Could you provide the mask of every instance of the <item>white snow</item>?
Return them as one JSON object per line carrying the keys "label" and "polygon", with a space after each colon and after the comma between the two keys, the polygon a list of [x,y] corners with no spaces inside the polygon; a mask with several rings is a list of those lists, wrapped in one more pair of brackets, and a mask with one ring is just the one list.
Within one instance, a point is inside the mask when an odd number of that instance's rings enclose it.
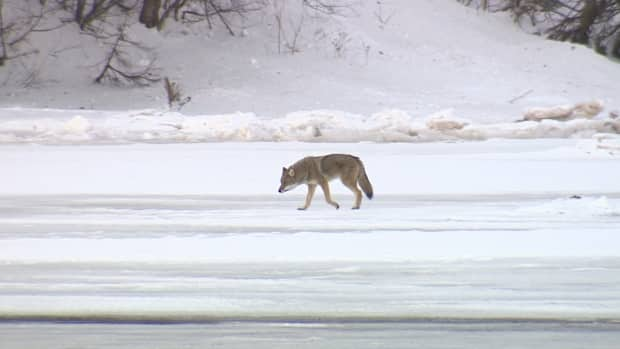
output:
{"label": "white snow", "polygon": [[182,143],[236,141],[250,141],[361,142],[427,142],[453,140],[483,140],[495,138],[520,139],[543,138],[565,138],[574,137],[587,138],[599,133],[616,134],[620,128],[620,119],[604,118],[577,118],[567,121],[552,120],[555,110],[540,110],[537,118],[546,120],[496,123],[478,123],[455,116],[453,110],[441,111],[425,117],[414,117],[402,110],[387,110],[366,116],[331,110],[298,111],[279,118],[267,118],[248,113],[187,116],[179,113],[150,110],[118,112],[28,109],[24,108],[0,108],[0,143],[80,144],[101,143]]}
{"label": "white snow", "polygon": [[[18,78],[32,61],[0,73],[0,316],[52,318],[67,315],[85,319],[120,316],[139,320],[147,317],[249,319],[371,319],[462,318],[616,320],[620,317],[620,234],[620,157],[618,81],[620,65],[579,46],[547,41],[521,32],[507,17],[475,12],[453,1],[382,1],[386,13],[396,13],[389,23],[379,25],[374,14],[378,2],[364,2],[357,16],[307,23],[298,54],[277,54],[273,33],[248,18],[241,37],[227,37],[216,31],[207,35],[201,26],[183,30],[174,25],[159,34],[134,26],[130,31],[158,51],[164,74],[180,84],[192,101],[179,111],[166,109],[161,85],[139,89],[91,85],[96,47],[84,37],[78,50],[60,50],[57,37],[37,36],[45,63],[27,88]],[[278,195],[280,169],[307,155],[354,153],[363,160],[376,192],[373,200],[364,199],[360,211],[349,210],[353,197],[339,182],[332,183],[333,194],[343,209],[333,210],[318,192],[308,212],[294,209],[303,202],[304,188]],[[335,53],[332,39],[350,37],[349,46]]]}
{"label": "white snow", "polygon": [[[114,194],[219,195],[276,195],[282,166],[288,166],[304,156],[340,152],[356,154],[362,158],[377,189],[377,195],[531,195],[620,194],[620,184],[617,180],[620,169],[619,154],[605,149],[597,149],[597,140],[549,140],[529,141],[490,140],[485,142],[417,143],[222,143],[159,145],[155,144],[73,146],[7,145],[0,147],[0,162],[4,165],[0,177],[0,194],[7,195],[42,194]],[[334,185],[336,191],[348,193],[341,185]]]}
{"label": "white snow", "polygon": [[[456,116],[478,123],[510,122],[522,118],[524,112],[532,108],[549,108],[598,100],[606,107],[602,114],[619,109],[617,78],[620,74],[620,65],[580,45],[550,41],[524,32],[509,18],[464,7],[456,1],[428,1],[392,0],[388,2],[359,1],[354,15],[318,20],[307,14],[299,41],[300,52],[278,54],[277,34],[273,13],[250,13],[234,27],[242,34],[232,38],[221,25],[208,32],[206,23],[198,23],[186,29],[171,22],[162,33],[147,30],[137,22],[127,33],[151,49],[161,73],[180,85],[184,95],[193,98],[181,111],[184,115],[229,115],[239,112],[273,120],[301,110],[333,110],[368,116],[388,110],[399,109],[416,118],[422,118],[446,109],[453,109]],[[118,110],[166,109],[167,105],[163,84],[142,88],[102,86],[93,83],[106,46],[95,44],[88,35],[75,35],[75,27],[67,26],[60,31],[36,33],[30,42],[42,53],[9,62],[6,69],[0,69],[0,107],[28,107],[63,109]],[[332,40],[343,36],[350,39],[338,54]],[[381,25],[376,14],[380,10],[386,14],[394,14],[387,25]],[[301,18],[292,12],[285,24],[297,24]]]}
{"label": "white snow", "polygon": [[[517,234],[506,235],[503,227],[499,229],[450,230],[433,232],[409,230],[405,231],[375,231],[368,233],[355,232],[334,234],[314,232],[292,234],[254,233],[241,236],[197,237],[127,238],[121,239],[57,238],[50,241],[46,238],[3,239],[3,262],[18,263],[153,263],[271,263],[354,262],[371,261],[375,263],[388,262],[448,261],[455,260],[490,260],[502,258],[585,258],[603,258],[619,254],[617,233],[606,229],[591,232],[585,237],[579,229],[558,231],[542,229],[521,231]],[[71,251],[66,251],[66,246],[71,246]],[[276,216],[268,212],[269,218]]]}
{"label": "white snow", "polygon": [[604,108],[603,104],[599,101],[592,101],[590,102],[579,103],[573,106],[557,106],[549,108],[533,108],[525,112],[524,116],[524,120],[538,121],[546,119],[565,120],[581,117],[586,118],[592,118],[599,114]]}

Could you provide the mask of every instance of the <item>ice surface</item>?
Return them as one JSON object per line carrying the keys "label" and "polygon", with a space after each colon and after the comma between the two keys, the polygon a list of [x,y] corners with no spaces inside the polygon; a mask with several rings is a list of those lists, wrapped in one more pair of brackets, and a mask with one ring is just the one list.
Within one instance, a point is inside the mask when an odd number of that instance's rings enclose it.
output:
{"label": "ice surface", "polygon": [[[6,166],[0,177],[0,313],[11,319],[110,321],[254,321],[258,319],[297,323],[320,318],[332,321],[427,321],[432,318],[537,321],[616,319],[620,313],[618,269],[620,217],[619,163],[616,155],[591,147],[598,140],[563,140],[520,141],[494,140],[484,142],[403,144],[283,143],[146,144],[69,146],[7,145],[0,147],[0,161]],[[318,193],[310,209],[302,212],[295,209],[303,200],[303,188],[284,194],[276,193],[280,169],[305,155],[347,151],[361,156],[376,191],[374,200],[364,199],[361,210],[348,210],[353,198],[340,183],[333,182],[334,196],[343,206],[339,211],[327,205]]]}
{"label": "ice surface", "polygon": [[[590,194],[600,196],[620,193],[618,154],[597,147],[598,139],[586,140],[559,140],[463,142],[422,144],[324,143],[225,143],[158,145],[143,144],[110,146],[61,146],[17,145],[0,147],[0,161],[4,167],[0,175],[0,193],[5,195],[16,194],[152,194],[181,195],[273,195],[277,190],[281,168],[289,165],[305,156],[332,153],[351,153],[362,157],[378,195],[438,195],[451,196],[474,195],[557,195],[563,197]],[[336,181],[332,189],[337,193],[350,193]],[[303,194],[304,190],[300,188],[284,197]],[[319,207],[322,202],[320,196],[315,200]],[[347,208],[350,198],[342,203]]]}
{"label": "ice surface", "polygon": [[460,348],[493,349],[500,347],[506,349],[518,349],[534,347],[543,344],[546,349],[580,349],[586,347],[594,347],[598,349],[616,349],[619,336],[618,325],[611,323],[540,322],[526,323],[515,321],[483,322],[475,321],[437,321],[400,323],[395,322],[337,323],[332,322],[322,323],[311,322],[291,323],[220,322],[192,324],[80,324],[45,323],[41,324],[6,324],[0,327],[3,343],[9,348],[22,348],[26,342],[31,348],[63,349],[69,346],[82,348],[149,349],[155,345],[162,349],[223,347],[233,349],[287,349],[293,347],[303,349],[325,348],[330,349],[354,348],[359,349],[371,348],[416,349],[443,349]]}

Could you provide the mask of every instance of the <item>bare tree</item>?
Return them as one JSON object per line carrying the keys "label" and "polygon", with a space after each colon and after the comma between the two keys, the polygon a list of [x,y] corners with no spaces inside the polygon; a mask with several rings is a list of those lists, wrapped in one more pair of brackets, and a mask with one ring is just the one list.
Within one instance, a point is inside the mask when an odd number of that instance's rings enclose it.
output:
{"label": "bare tree", "polygon": [[[363,0],[0,0],[0,67],[5,66],[10,60],[37,53],[37,47],[27,45],[30,34],[57,29],[62,24],[71,24],[77,32],[88,35],[101,44],[105,49],[102,59],[96,66],[98,70],[95,79],[97,83],[111,82],[144,85],[159,80],[153,58],[147,65],[136,64],[134,60],[144,54],[148,49],[129,37],[129,28],[138,22],[149,28],[163,29],[166,21],[173,20],[186,24],[206,22],[210,30],[220,23],[232,36],[238,35],[239,22],[246,24],[249,12],[262,11],[279,1],[295,8],[294,13],[281,13],[276,19],[278,26],[278,49],[293,53],[298,52],[302,39],[305,20],[311,16],[324,17],[350,15],[355,14],[355,5]],[[333,43],[343,52],[345,40]],[[271,18],[272,13],[266,12],[267,17]],[[21,65],[26,66],[22,60]]]}
{"label": "bare tree", "polygon": [[165,20],[170,17],[173,12],[175,20],[179,20],[179,13],[187,3],[190,0],[165,0],[162,6],[163,12],[159,18],[157,26],[160,31],[163,27]]}
{"label": "bare tree", "polygon": [[26,43],[31,34],[38,32],[50,31],[56,27],[45,28],[42,24],[44,17],[52,11],[47,5],[45,1],[36,0],[38,1],[26,0],[18,5],[12,2],[11,7],[7,9],[4,0],[0,0],[0,66],[2,66],[9,60],[29,55],[37,52],[36,48],[22,50],[20,46]]}
{"label": "bare tree", "polygon": [[146,50],[148,49],[128,37],[127,31],[127,23],[118,26],[116,33],[99,39],[107,43],[109,47],[108,53],[101,63],[102,69],[95,79],[96,84],[108,81],[119,84],[124,84],[128,83],[143,86],[159,81],[160,79],[156,72],[154,65],[154,60],[151,60],[148,65],[137,69],[131,60],[128,51],[134,49]]}
{"label": "bare tree", "polygon": [[161,0],[143,0],[142,7],[140,14],[139,21],[144,24],[147,28],[151,28],[158,27],[160,18],[159,15],[159,11],[161,7]]}
{"label": "bare tree", "polygon": [[1,49],[0,56],[0,66],[3,66],[7,58],[7,47],[5,35],[5,30],[3,16],[3,7],[4,5],[3,0],[0,0],[0,51]]}
{"label": "bare tree", "polygon": [[76,3],[75,17],[75,21],[79,24],[81,30],[83,30],[94,21],[100,19],[108,14],[110,10],[116,7],[124,7],[123,1],[117,0],[94,0],[91,2],[89,7],[87,7],[87,0],[77,0]]}
{"label": "bare tree", "polygon": [[600,53],[620,58],[620,0],[476,0],[458,0],[469,6],[485,7],[490,11],[509,11],[517,22],[527,19],[532,27],[536,28],[539,34],[545,35],[551,39],[562,41],[568,41],[588,45]]}
{"label": "bare tree", "polygon": [[[149,49],[129,37],[128,29],[134,21],[140,4],[146,4],[148,0],[56,0],[57,5],[66,13],[70,15],[71,21],[77,23],[81,32],[89,36],[106,48],[104,57],[96,66],[101,67],[95,79],[96,83],[112,82],[119,84],[127,84],[146,85],[160,80],[153,59],[148,59],[149,63],[145,67],[135,63],[135,54],[146,53]],[[139,19],[142,20],[142,12]]]}
{"label": "bare tree", "polygon": [[215,18],[226,28],[230,35],[235,36],[236,34],[233,28],[233,22],[235,18],[245,19],[248,13],[259,11],[263,9],[269,0],[189,0],[184,4],[185,6],[181,12],[181,19],[189,23],[194,23],[202,21],[206,21],[208,25],[209,29],[213,29],[214,24],[212,19]]}

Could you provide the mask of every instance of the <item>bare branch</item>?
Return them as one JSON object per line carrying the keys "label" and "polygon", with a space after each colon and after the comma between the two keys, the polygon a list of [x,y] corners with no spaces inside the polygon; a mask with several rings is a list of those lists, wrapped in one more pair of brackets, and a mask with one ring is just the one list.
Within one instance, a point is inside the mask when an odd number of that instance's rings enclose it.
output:
{"label": "bare branch", "polygon": [[45,17],[54,11],[46,5],[46,1],[41,1],[38,5],[34,5],[27,3],[23,3],[18,6],[13,5],[12,12],[8,14],[8,19],[5,11],[4,0],[0,0],[0,66],[4,65],[6,61],[30,55],[38,52],[38,49],[23,49],[19,45],[26,43],[31,35],[33,33],[53,30],[62,26],[62,24],[49,28],[41,28],[41,23]]}
{"label": "bare branch", "polygon": [[306,7],[311,9],[319,13],[330,16],[335,15],[340,15],[344,16],[356,14],[354,10],[355,6],[358,2],[351,0],[302,0],[302,4]]}
{"label": "bare branch", "polygon": [[118,83],[130,83],[143,86],[159,81],[161,79],[154,72],[154,61],[150,61],[147,66],[139,70],[135,70],[132,65],[126,54],[125,50],[127,47],[132,48],[145,49],[136,42],[129,39],[126,33],[127,25],[126,23],[118,27],[116,35],[111,43],[109,52],[103,62],[103,68],[95,79],[95,83],[101,83],[107,80]]}
{"label": "bare branch", "polygon": [[[550,39],[562,41],[568,41],[588,45],[600,53],[620,58],[618,47],[620,27],[620,0],[493,0],[488,1],[489,10],[508,11],[512,14],[516,22],[520,22],[523,18],[527,18],[538,34],[546,35]],[[467,5],[481,4],[481,0],[458,0]]]}

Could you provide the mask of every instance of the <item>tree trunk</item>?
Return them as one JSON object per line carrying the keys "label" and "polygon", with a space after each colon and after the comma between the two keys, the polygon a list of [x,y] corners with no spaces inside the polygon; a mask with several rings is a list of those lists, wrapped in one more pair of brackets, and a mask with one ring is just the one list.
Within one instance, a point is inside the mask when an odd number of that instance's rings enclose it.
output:
{"label": "tree trunk", "polygon": [[595,22],[600,13],[600,8],[597,0],[587,0],[582,10],[579,26],[574,35],[574,41],[579,43],[588,44],[590,39],[590,32],[591,28]]}
{"label": "tree trunk", "polygon": [[81,26],[83,21],[86,2],[86,0],[77,0],[75,14],[75,21]]}
{"label": "tree trunk", "polygon": [[0,0],[0,54],[0,67],[4,65],[7,58],[6,46],[5,37],[5,32],[2,9],[3,11],[3,0]]}
{"label": "tree trunk", "polygon": [[161,6],[161,0],[143,0],[143,4],[139,19],[140,23],[142,23],[148,28],[153,28],[158,26],[159,22],[159,10]]}

